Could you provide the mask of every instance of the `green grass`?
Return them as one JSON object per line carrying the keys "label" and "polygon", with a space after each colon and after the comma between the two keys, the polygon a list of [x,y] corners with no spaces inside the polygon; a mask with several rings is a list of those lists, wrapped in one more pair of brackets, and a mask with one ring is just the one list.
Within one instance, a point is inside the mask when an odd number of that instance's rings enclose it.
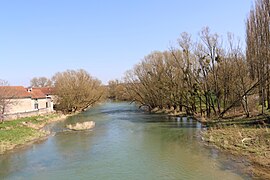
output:
{"label": "green grass", "polygon": [[36,116],[24,118],[22,118],[10,121],[4,121],[6,122],[0,124],[0,154],[12,148],[17,145],[25,144],[25,143],[33,140],[47,135],[47,133],[46,132],[23,125],[23,122],[25,122],[40,125],[38,124],[43,124],[47,123],[49,119],[53,119],[59,116],[55,114],[50,114],[52,115],[40,116]]}

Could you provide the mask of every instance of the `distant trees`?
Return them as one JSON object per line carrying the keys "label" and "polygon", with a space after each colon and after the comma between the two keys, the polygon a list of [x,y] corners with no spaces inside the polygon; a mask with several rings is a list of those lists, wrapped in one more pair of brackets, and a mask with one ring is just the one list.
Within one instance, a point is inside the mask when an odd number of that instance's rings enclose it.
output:
{"label": "distant trees", "polygon": [[126,84],[117,79],[115,80],[110,80],[108,83],[107,90],[108,92],[107,97],[110,99],[118,101],[124,101],[129,100],[129,97],[126,92]]}
{"label": "distant trees", "polygon": [[148,106],[150,110],[157,107],[160,109],[172,109],[186,112],[188,114],[197,114],[220,117],[229,112],[235,107],[240,108],[248,117],[250,114],[250,107],[249,100],[254,93],[254,88],[257,87],[257,81],[249,77],[250,73],[246,59],[241,49],[239,41],[236,41],[233,35],[229,33],[226,48],[222,46],[222,39],[216,34],[211,33],[207,26],[200,33],[200,41],[193,42],[190,35],[185,32],[181,34],[178,40],[178,47],[171,47],[169,51],[159,52],[154,52],[144,57],[144,59],[131,70],[126,73],[125,80],[127,92],[134,100],[144,106]]}
{"label": "distant trees", "polygon": [[33,77],[35,78],[31,79],[30,84],[31,87],[50,87],[52,86],[52,82],[49,78],[43,77]]}
{"label": "distant trees", "polygon": [[81,69],[79,70],[69,70],[62,72],[56,73],[52,78],[54,82],[55,90],[55,94],[57,97],[57,109],[62,111],[65,113],[69,113],[83,110],[94,104],[99,101],[102,97],[104,92],[104,87],[101,86],[101,81],[93,77],[87,72]]}

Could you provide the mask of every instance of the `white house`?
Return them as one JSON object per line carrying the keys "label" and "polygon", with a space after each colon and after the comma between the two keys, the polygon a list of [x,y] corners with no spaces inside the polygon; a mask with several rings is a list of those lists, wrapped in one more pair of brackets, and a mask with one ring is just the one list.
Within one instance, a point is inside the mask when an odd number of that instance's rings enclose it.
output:
{"label": "white house", "polygon": [[5,115],[4,116],[8,119],[13,119],[18,117],[22,117],[36,115],[53,112],[53,99],[52,101],[53,94],[52,96],[53,89],[51,88],[26,88],[22,86],[0,86],[0,113]]}

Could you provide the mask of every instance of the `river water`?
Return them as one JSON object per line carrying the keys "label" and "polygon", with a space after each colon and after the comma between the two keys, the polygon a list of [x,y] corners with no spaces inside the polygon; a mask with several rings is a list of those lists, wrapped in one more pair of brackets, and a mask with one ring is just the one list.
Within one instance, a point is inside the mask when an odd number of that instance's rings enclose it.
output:
{"label": "river water", "polygon": [[[208,148],[202,145],[197,135],[201,129],[201,124],[189,118],[171,118],[161,115],[150,114],[139,110],[133,105],[126,103],[106,103],[93,108],[83,113],[69,118],[65,121],[56,123],[48,127],[56,134],[45,141],[31,145],[22,149],[18,149],[4,155],[0,156],[0,179],[35,179],[40,180],[47,179],[51,180],[58,179],[96,179],[104,180],[108,179],[117,180],[148,179],[146,180],[187,179],[220,179],[224,180],[243,179],[249,179],[249,177],[240,174],[235,162],[229,159],[223,154],[214,149]],[[78,122],[91,121],[96,121],[96,127],[90,131],[73,132],[65,129],[66,124]]]}

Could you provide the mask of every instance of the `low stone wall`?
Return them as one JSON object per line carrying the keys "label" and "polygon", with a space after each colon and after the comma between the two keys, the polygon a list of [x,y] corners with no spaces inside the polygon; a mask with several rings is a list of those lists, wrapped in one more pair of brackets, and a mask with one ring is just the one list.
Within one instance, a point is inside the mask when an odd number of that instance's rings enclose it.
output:
{"label": "low stone wall", "polygon": [[4,120],[11,120],[25,117],[36,116],[44,114],[48,114],[53,112],[52,111],[50,108],[42,108],[44,109],[32,110],[34,111],[21,112],[10,114],[4,114]]}

